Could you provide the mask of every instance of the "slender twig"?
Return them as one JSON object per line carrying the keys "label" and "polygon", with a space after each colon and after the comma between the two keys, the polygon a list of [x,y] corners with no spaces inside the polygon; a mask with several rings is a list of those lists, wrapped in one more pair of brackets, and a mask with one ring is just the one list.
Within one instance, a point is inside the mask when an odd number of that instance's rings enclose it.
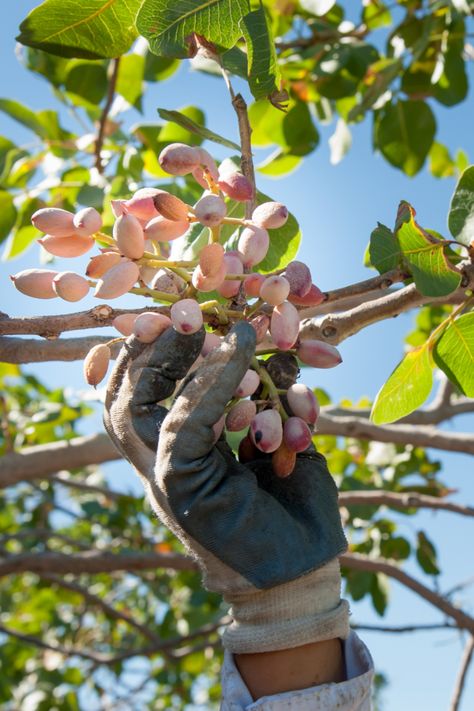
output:
{"label": "slender twig", "polygon": [[241,166],[242,172],[252,185],[253,191],[253,199],[246,203],[245,216],[248,220],[251,216],[256,204],[256,184],[251,145],[251,129],[248,116],[247,105],[241,94],[236,94],[232,100],[232,104],[237,116],[240,139],[241,147]]}
{"label": "slender twig", "polygon": [[461,663],[451,701],[450,707],[450,711],[459,711],[461,699],[465,684],[468,669],[471,662],[474,651],[474,636],[470,635],[466,643],[462,657]]}
{"label": "slender twig", "polygon": [[465,506],[451,502],[445,501],[434,496],[422,495],[415,492],[399,493],[375,490],[373,491],[353,491],[341,492],[339,495],[339,504],[344,506],[363,505],[373,505],[378,506],[383,505],[395,508],[425,508],[452,512],[467,516],[474,516],[474,507]]}
{"label": "slender twig", "polygon": [[100,607],[107,617],[117,620],[121,620],[138,631],[150,641],[156,644],[161,644],[161,640],[159,636],[152,631],[152,629],[145,624],[140,623],[126,613],[115,608],[102,598],[92,593],[86,588],[72,581],[68,581],[63,578],[53,574],[48,573],[44,573],[39,576],[42,580],[46,580],[52,584],[77,593],[83,597],[89,604],[96,607]]}
{"label": "slender twig", "polygon": [[111,67],[111,75],[109,81],[106,101],[100,118],[99,127],[95,148],[95,167],[100,174],[104,172],[104,167],[102,163],[102,159],[101,155],[105,136],[105,132],[109,113],[114,100],[115,90],[120,63],[120,57],[119,57],[112,60]]}
{"label": "slender twig", "polygon": [[60,485],[88,493],[98,494],[112,500],[117,500],[124,497],[139,500],[131,494],[114,491],[113,490],[79,481],[75,478],[61,476],[62,475],[51,476],[49,480]]}
{"label": "slender twig", "polygon": [[474,577],[472,576],[461,582],[456,584],[443,593],[445,597],[449,598],[456,593],[474,584]]}
{"label": "slender twig", "polygon": [[351,628],[355,630],[369,631],[387,633],[408,633],[424,631],[436,631],[445,629],[454,630],[458,630],[458,626],[450,623],[426,624],[417,624],[401,626],[390,626],[374,625],[362,623],[351,624]]}
{"label": "slender twig", "polygon": [[374,559],[362,554],[352,553],[345,553],[340,558],[341,565],[351,569],[360,570],[367,572],[382,573],[397,580],[402,584],[417,594],[438,609],[443,612],[454,620],[459,628],[468,630],[472,635],[474,632],[474,619],[458,608],[456,607],[443,597],[420,582],[393,564],[384,559]]}
{"label": "slender twig", "polygon": [[[131,658],[141,656],[151,656],[156,653],[169,651],[197,637],[211,634],[216,631],[221,624],[220,620],[218,623],[204,626],[195,632],[185,636],[153,643],[151,645],[141,648],[132,646],[132,648],[112,656],[105,655],[81,648],[47,643],[41,639],[32,635],[25,634],[0,624],[0,632],[40,648],[50,650],[69,657],[76,656],[92,662],[96,665],[113,665]],[[190,647],[186,653],[190,653],[197,651],[197,647]],[[204,648],[210,645],[204,644]],[[202,648],[200,644],[198,648]]]}

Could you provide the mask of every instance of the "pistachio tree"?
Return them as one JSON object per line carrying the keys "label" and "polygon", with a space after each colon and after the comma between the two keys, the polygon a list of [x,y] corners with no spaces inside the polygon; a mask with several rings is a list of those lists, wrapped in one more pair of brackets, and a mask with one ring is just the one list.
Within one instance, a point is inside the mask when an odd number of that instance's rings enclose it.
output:
{"label": "pistachio tree", "polygon": [[[228,620],[217,596],[202,589],[196,569],[172,535],[154,519],[143,498],[114,490],[101,472],[100,464],[121,457],[103,430],[85,436],[78,433],[92,415],[91,406],[60,389],[51,389],[31,374],[33,362],[83,361],[94,347],[107,345],[113,358],[122,344],[103,332],[119,317],[148,313],[169,315],[173,300],[151,285],[144,272],[166,266],[187,284],[186,297],[204,245],[217,242],[227,251],[235,249],[257,206],[273,200],[258,190],[252,147],[270,149],[258,174],[284,178],[320,146],[320,126],[332,121],[331,161],[337,164],[351,147],[353,124],[372,122],[373,148],[394,168],[414,177],[426,164],[436,178],[455,177],[457,183],[447,212],[449,232],[443,235],[418,222],[415,207],[402,200],[394,209],[394,224],[375,223],[363,259],[368,271],[365,281],[335,286],[312,300],[295,303],[299,321],[298,343],[313,341],[332,349],[376,323],[412,310],[415,326],[405,338],[405,354],[373,399],[338,404],[321,388],[314,390],[321,406],[313,438],[339,484],[341,511],[350,545],[341,559],[347,596],[354,602],[367,598],[381,617],[390,605],[388,579],[395,579],[439,612],[439,626],[463,631],[468,641],[451,709],[459,708],[465,673],[473,650],[474,618],[438,589],[436,543],[416,522],[419,510],[432,509],[470,517],[474,508],[449,500],[450,487],[436,454],[447,451],[474,454],[473,434],[443,427],[456,416],[474,412],[474,168],[462,148],[437,141],[437,106],[454,107],[468,96],[466,63],[472,60],[473,3],[468,0],[400,0],[392,4],[371,0],[361,3],[357,23],[346,20],[344,5],[328,0],[261,2],[218,0],[91,0],[86,6],[73,0],[44,0],[24,19],[19,29],[20,58],[29,71],[41,75],[64,110],[36,111],[10,98],[0,99],[0,110],[35,134],[34,148],[16,145],[7,135],[0,138],[0,233],[6,261],[31,250],[31,269],[39,266],[37,240],[44,236],[30,218],[48,208],[76,214],[91,207],[100,215],[101,227],[88,235],[90,246],[128,260],[140,274],[128,288],[87,310],[54,314],[26,318],[18,313],[0,314],[0,373],[1,597],[0,698],[4,708],[69,709],[93,707],[184,709],[193,702],[218,707],[221,653],[217,633]],[[252,189],[246,200],[224,191],[225,215],[218,230],[192,218],[170,258],[165,249],[126,255],[117,234],[117,205],[128,204],[139,186],[163,191],[191,209],[202,197],[203,185],[188,174],[170,174],[160,157],[170,144],[178,143],[212,154],[216,149]],[[130,106],[140,110],[146,89],[169,79],[189,60],[198,72],[214,75],[224,86],[234,110],[240,141],[206,127],[206,104],[180,109],[157,105],[157,121],[124,128],[123,116]],[[302,237],[295,214],[271,231],[267,254],[257,265],[247,265],[240,279],[255,273],[280,276],[296,258]],[[268,314],[263,298],[249,305],[237,295],[212,294],[198,299],[207,329],[223,336],[232,319]],[[42,267],[56,274],[54,256],[42,238]],[[411,536],[400,533],[399,513],[412,520]],[[404,570],[405,561],[416,561],[423,581]],[[56,157],[57,175],[44,172],[44,161]],[[260,354],[271,355],[275,349],[267,333]],[[123,294],[134,294],[136,306],[120,304]],[[375,457],[373,443],[386,443],[383,456]]]}

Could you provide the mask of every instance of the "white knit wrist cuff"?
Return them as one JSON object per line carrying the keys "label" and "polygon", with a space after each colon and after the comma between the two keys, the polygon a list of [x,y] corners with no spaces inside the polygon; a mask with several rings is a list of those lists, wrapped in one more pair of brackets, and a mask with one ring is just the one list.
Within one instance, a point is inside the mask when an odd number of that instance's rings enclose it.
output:
{"label": "white knit wrist cuff", "polygon": [[290,582],[270,589],[230,596],[226,599],[231,605],[230,613],[234,620],[223,632],[223,646],[233,653],[253,653],[292,648],[314,642],[337,638],[347,638],[349,634],[349,606],[346,600],[340,600],[340,574],[338,561],[334,560],[317,570]]}

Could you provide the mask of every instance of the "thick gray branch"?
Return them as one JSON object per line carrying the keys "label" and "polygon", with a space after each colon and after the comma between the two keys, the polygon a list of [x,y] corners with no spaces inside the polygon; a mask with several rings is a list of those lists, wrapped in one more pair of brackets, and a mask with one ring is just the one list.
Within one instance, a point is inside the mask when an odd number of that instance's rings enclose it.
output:
{"label": "thick gray branch", "polygon": [[[394,317],[405,311],[431,303],[460,303],[466,298],[465,293],[466,289],[474,287],[474,267],[470,266],[463,269],[464,277],[463,286],[451,294],[445,297],[428,297],[421,294],[413,283],[403,288],[362,304],[352,309],[320,318],[309,319],[302,322],[300,333],[301,338],[312,338],[326,341],[332,344],[336,345],[370,325],[385,319]],[[317,307],[312,312],[308,310],[304,315],[317,316]]]}
{"label": "thick gray branch", "polygon": [[339,504],[343,506],[360,505],[383,505],[395,508],[426,508],[436,510],[442,510],[456,513],[467,516],[474,516],[474,507],[465,506],[444,500],[433,496],[423,495],[413,492],[401,493],[381,491],[352,491],[340,492],[339,497]]}
{"label": "thick gray branch", "polygon": [[[434,425],[462,414],[474,413],[474,399],[465,397],[460,397],[448,403],[430,406],[424,409],[417,410],[398,421],[397,426],[400,424],[423,425]],[[336,406],[325,406],[321,408],[321,412],[324,416],[329,418],[338,417],[344,417],[360,419],[369,419],[371,410],[368,408],[344,408]]]}
{"label": "thick gray branch", "polygon": [[459,628],[468,630],[472,634],[474,634],[474,619],[452,604],[445,598],[424,585],[414,578],[406,573],[395,565],[383,559],[372,559],[367,556],[355,553],[342,554],[340,558],[341,565],[351,569],[377,573],[382,573],[397,580],[454,620]]}
{"label": "thick gray branch", "polygon": [[129,571],[150,570],[159,568],[173,570],[196,570],[197,566],[191,559],[179,554],[167,553],[124,553],[116,554],[99,551],[89,551],[85,552],[64,554],[57,552],[33,553],[21,554],[9,556],[0,560],[0,577],[8,575],[30,572],[42,574],[88,574],[109,573],[119,571]]}
{"label": "thick gray branch", "polygon": [[[0,362],[4,362],[20,364],[37,362],[56,361],[68,361],[83,360],[93,346],[110,341],[112,337],[104,336],[96,336],[47,340],[2,336],[0,340]],[[116,343],[111,345],[112,357],[115,358],[120,348],[120,344]]]}
{"label": "thick gray branch", "polygon": [[363,418],[353,417],[331,417],[320,415],[317,425],[317,433],[326,434],[364,439],[397,444],[411,444],[418,446],[474,454],[474,438],[471,434],[465,433],[446,432],[430,426],[417,426],[402,424],[376,425]]}
{"label": "thick gray branch", "polygon": [[127,313],[134,313],[139,314],[145,311],[169,312],[169,307],[156,307],[151,300],[149,306],[133,309],[115,309],[106,304],[101,304],[89,310],[70,314],[54,315],[35,317],[11,317],[4,313],[0,312],[0,335],[37,335],[47,338],[57,339],[62,332],[110,326],[116,316]]}
{"label": "thick gray branch", "polygon": [[68,441],[60,441],[29,447],[17,452],[5,454],[0,460],[0,488],[4,488],[25,480],[30,480],[41,477],[45,478],[64,469],[73,469],[116,459],[121,457],[106,434],[95,434],[76,438]]}

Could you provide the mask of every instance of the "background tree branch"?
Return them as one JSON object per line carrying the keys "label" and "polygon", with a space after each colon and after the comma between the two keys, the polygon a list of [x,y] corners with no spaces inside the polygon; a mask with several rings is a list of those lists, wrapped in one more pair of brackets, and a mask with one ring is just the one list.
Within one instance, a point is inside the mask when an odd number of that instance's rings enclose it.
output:
{"label": "background tree branch", "polygon": [[170,553],[143,552],[114,554],[107,552],[90,550],[85,552],[64,554],[57,552],[29,553],[7,556],[0,561],[0,577],[27,572],[32,572],[42,574],[72,574],[77,575],[85,573],[91,574],[108,573],[119,571],[128,571],[151,570],[159,568],[170,570],[197,570],[196,564],[189,558],[180,554]]}
{"label": "background tree branch", "polygon": [[457,679],[456,681],[450,706],[450,711],[458,711],[462,695],[464,688],[468,670],[471,662],[474,651],[474,636],[471,634],[468,639],[465,646]]}
{"label": "background tree branch", "polygon": [[340,556],[341,565],[351,569],[384,574],[395,579],[454,620],[459,628],[468,630],[472,634],[474,634],[474,619],[458,608],[451,604],[448,600],[424,585],[395,565],[383,559],[376,559],[357,553],[347,553]]}

